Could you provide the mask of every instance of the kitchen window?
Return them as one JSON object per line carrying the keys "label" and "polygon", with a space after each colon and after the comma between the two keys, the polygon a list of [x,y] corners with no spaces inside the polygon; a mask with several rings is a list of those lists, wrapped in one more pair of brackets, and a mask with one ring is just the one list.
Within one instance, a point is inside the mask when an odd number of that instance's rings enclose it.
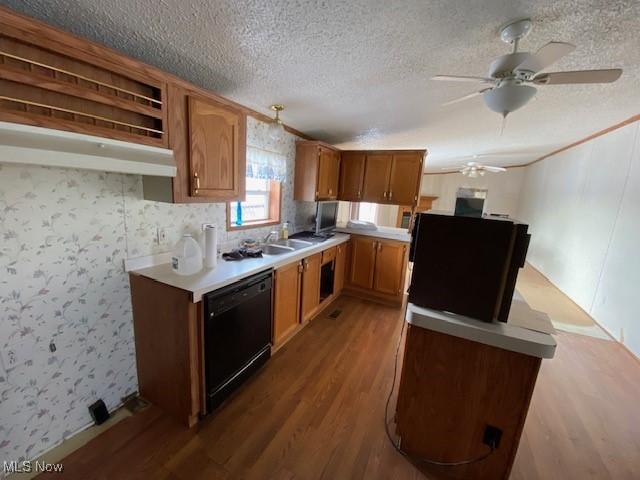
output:
{"label": "kitchen window", "polygon": [[351,203],[351,218],[357,220],[366,221],[374,223],[377,223],[378,204],[373,203],[359,202]]}
{"label": "kitchen window", "polygon": [[286,156],[254,147],[247,147],[247,154],[246,194],[243,202],[231,202],[227,204],[227,230],[254,228],[280,223],[281,207],[281,182],[286,176]]}
{"label": "kitchen window", "polygon": [[231,202],[227,204],[228,230],[247,228],[276,224],[280,223],[281,197],[281,187],[280,182],[266,179],[257,179],[248,177],[246,180],[246,192],[245,201],[239,202]]}

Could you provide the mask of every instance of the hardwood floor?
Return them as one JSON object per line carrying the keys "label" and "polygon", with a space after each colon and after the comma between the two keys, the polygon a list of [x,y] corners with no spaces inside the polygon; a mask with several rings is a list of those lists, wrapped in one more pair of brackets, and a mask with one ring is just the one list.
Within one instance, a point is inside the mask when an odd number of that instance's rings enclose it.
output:
{"label": "hardwood floor", "polygon": [[565,324],[569,326],[593,326],[595,323],[591,317],[567,296],[547,279],[543,274],[527,263],[524,268],[520,270],[517,283],[517,289],[527,302],[534,309],[544,311],[558,324]]}
{"label": "hardwood floor", "polygon": [[[426,477],[394,450],[384,435],[383,412],[393,372],[393,359],[403,311],[343,296],[328,310],[341,309],[342,313],[336,320],[322,314],[274,355],[264,368],[218,411],[189,431],[153,407],[126,419],[64,459],[64,478],[217,479],[418,479]],[[544,361],[512,474],[513,479],[640,478],[640,366],[617,343],[568,333],[559,333],[556,359]]]}

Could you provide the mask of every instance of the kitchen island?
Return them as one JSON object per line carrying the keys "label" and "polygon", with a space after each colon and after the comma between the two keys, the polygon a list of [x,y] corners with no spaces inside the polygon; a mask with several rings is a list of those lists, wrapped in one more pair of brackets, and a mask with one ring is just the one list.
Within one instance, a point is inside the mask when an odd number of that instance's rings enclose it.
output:
{"label": "kitchen island", "polygon": [[[444,478],[507,479],[514,460],[542,359],[552,359],[555,353],[556,342],[548,332],[547,316],[529,308],[524,301],[515,297],[508,323],[488,323],[459,315],[408,305],[406,316],[407,330],[396,412],[397,432],[401,440],[401,448],[413,459],[423,458],[449,463],[475,461],[460,466],[435,466],[422,461],[417,465]],[[541,331],[535,331],[517,325],[525,323]]]}

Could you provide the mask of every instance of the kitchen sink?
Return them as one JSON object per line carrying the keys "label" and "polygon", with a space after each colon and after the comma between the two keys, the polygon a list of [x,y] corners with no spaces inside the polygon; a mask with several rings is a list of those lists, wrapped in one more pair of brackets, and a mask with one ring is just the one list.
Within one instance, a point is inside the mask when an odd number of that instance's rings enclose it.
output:
{"label": "kitchen sink", "polygon": [[287,246],[274,244],[265,244],[260,247],[262,251],[263,255],[279,255],[289,253],[295,250],[295,248]]}
{"label": "kitchen sink", "polygon": [[308,247],[313,245],[313,243],[305,241],[292,239],[287,239],[285,240],[280,240],[274,243],[276,244],[274,245],[289,247],[297,250]]}

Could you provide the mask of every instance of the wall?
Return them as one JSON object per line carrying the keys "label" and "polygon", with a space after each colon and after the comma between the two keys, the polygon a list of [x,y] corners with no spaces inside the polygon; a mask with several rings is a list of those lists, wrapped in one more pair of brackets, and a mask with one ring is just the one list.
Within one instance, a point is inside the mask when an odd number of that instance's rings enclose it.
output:
{"label": "wall", "polygon": [[488,189],[487,198],[485,204],[485,212],[506,214],[516,218],[519,196],[523,181],[525,168],[509,168],[506,172],[498,173],[487,173],[484,177],[470,178],[459,173],[431,174],[424,175],[421,188],[422,195],[436,196],[439,198],[433,202],[433,210],[448,211],[454,211],[456,193],[459,187],[468,187]]}
{"label": "wall", "polygon": [[[137,383],[128,276],[123,270],[123,259],[166,251],[185,232],[198,232],[202,222],[215,222],[221,227],[221,243],[229,245],[244,237],[263,235],[271,228],[229,233],[225,231],[225,204],[170,205],[143,200],[141,176],[0,164],[0,374],[0,461],[33,458],[91,422],[87,406],[102,397],[109,409],[119,405],[121,397],[137,390]],[[287,157],[287,179],[283,187],[283,220],[290,220],[299,228],[303,228],[314,211],[314,204],[293,202],[293,168],[295,156],[295,137],[287,133],[278,141],[269,140],[264,123],[248,118],[248,145],[281,153]],[[166,228],[169,235],[168,247],[155,245],[154,236],[157,225]],[[54,342],[57,350],[50,352],[50,342]]]}
{"label": "wall", "polygon": [[634,353],[640,356],[640,298],[637,293],[640,282],[640,256],[637,251],[640,231],[640,124],[636,122],[560,153],[527,167],[517,217],[529,223],[533,235],[527,260]]}

